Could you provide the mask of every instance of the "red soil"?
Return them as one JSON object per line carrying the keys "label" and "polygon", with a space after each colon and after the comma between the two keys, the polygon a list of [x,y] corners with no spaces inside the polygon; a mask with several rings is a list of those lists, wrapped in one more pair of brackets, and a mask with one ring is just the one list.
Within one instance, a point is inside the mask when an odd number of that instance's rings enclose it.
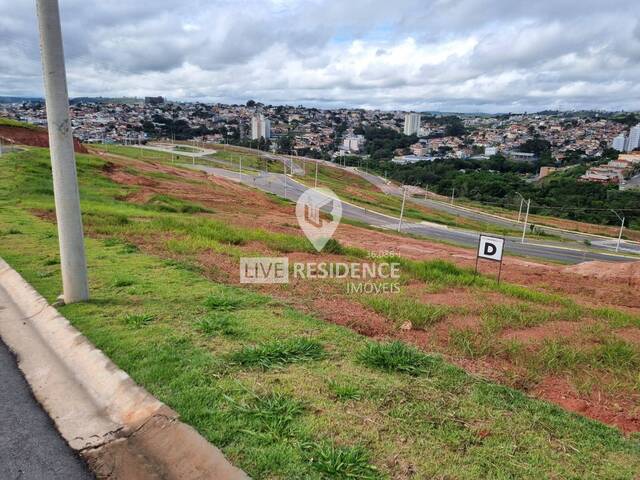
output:
{"label": "red soil", "polygon": [[[4,125],[0,125],[0,137],[3,141],[18,145],[23,145],[49,148],[49,140],[47,130],[42,128],[28,128]],[[87,149],[82,145],[78,139],[74,138],[74,150],[78,153],[87,153]]]}
{"label": "red soil", "polygon": [[637,403],[637,399],[632,399],[624,396],[612,399],[606,402],[601,392],[595,391],[587,397],[578,393],[575,389],[565,378],[555,377],[547,377],[532,391],[536,396],[555,403],[568,410],[616,427],[627,433],[640,431],[640,408]]}

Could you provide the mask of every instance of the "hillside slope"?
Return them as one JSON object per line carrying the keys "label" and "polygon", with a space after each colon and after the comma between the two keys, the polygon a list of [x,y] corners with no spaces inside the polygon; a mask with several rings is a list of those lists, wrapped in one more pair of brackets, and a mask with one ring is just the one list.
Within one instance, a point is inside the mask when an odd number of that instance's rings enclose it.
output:
{"label": "hillside slope", "polygon": [[[596,306],[592,291],[608,284],[584,282],[579,276],[553,268],[511,259],[505,270],[509,283],[498,284],[488,276],[473,276],[469,251],[344,224],[327,254],[317,254],[295,224],[294,205],[231,182],[155,162],[122,157],[78,155],[78,165],[93,301],[62,307],[63,314],[133,378],[170,406],[255,479],[395,478],[634,478],[640,470],[640,440],[623,434],[637,431],[637,376],[640,346],[633,338],[640,326],[640,306],[622,283],[609,286],[623,292]],[[60,283],[48,151],[36,148],[0,157],[0,254],[51,301],[57,296]],[[248,286],[239,284],[239,259],[244,256],[287,256],[292,261],[363,262],[381,253],[396,252],[402,271],[400,295],[348,295],[341,281],[301,280],[285,285]],[[615,425],[617,429],[569,412],[535,396]]]}

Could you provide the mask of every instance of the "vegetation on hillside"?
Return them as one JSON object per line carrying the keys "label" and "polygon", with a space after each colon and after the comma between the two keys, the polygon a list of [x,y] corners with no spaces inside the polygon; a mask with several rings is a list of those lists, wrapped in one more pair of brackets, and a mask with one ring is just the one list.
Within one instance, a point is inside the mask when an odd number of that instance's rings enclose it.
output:
{"label": "vegetation on hillside", "polygon": [[[627,438],[617,430],[566,412],[546,402],[531,399],[519,391],[469,375],[441,358],[398,342],[373,342],[345,327],[329,324],[270,296],[223,283],[216,268],[198,263],[199,255],[217,250],[230,259],[266,250],[312,254],[313,249],[303,237],[237,226],[215,218],[216,214],[200,204],[165,195],[137,204],[126,200],[141,187],[114,183],[103,174],[111,168],[104,159],[80,154],[78,168],[84,217],[90,237],[86,240],[93,300],[63,307],[62,313],[138,382],[178,413],[255,479],[361,479],[454,477],[473,479],[496,478],[634,478],[640,467],[640,444],[637,438]],[[53,207],[48,151],[42,148],[0,156],[0,253],[51,302],[59,294],[60,272],[55,224],[49,220]],[[445,286],[476,284],[533,304],[492,314],[491,333],[513,321],[543,322],[542,308],[560,304],[560,298],[493,281],[445,262],[403,261],[407,276]],[[550,346],[544,359],[557,369],[574,368],[578,373],[592,363],[637,372],[638,357],[634,349],[620,342],[583,357],[562,345]],[[455,338],[460,347],[480,356],[484,347],[499,345],[487,336],[470,338],[464,331]],[[397,305],[390,299],[375,303],[374,309],[408,316],[416,310],[405,299]],[[153,254],[141,251],[134,242],[152,241],[165,246]],[[448,311],[429,311],[427,326],[440,320]],[[504,350],[525,360],[526,351]],[[612,320],[637,321],[619,313]],[[346,251],[345,260],[361,254],[356,251]],[[135,175],[133,164],[124,172]]]}

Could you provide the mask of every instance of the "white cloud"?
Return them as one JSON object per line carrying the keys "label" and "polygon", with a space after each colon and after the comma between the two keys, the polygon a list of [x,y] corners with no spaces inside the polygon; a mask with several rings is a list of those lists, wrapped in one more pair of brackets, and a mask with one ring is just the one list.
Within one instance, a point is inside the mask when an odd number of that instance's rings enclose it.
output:
{"label": "white cloud", "polygon": [[[583,0],[578,6],[574,0],[542,0],[534,4],[504,0],[376,0],[272,0],[268,2],[186,0],[179,3],[167,0],[88,2],[81,0],[60,0],[71,95],[164,95],[170,98],[238,102],[251,98],[276,103],[454,110],[534,110],[561,104],[567,107],[640,109],[640,22],[630,14],[636,7],[633,0]],[[32,3],[0,0],[0,95],[38,94],[42,91],[35,14]]]}

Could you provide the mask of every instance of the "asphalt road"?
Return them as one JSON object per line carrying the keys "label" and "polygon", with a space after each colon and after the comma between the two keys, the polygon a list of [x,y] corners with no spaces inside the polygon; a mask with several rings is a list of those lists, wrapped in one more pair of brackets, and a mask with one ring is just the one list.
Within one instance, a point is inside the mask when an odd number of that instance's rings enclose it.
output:
{"label": "asphalt road", "polygon": [[[599,250],[604,253],[608,252],[616,253],[617,241],[611,238],[560,229],[536,224],[536,230],[561,238],[564,242],[558,242],[539,240],[535,241],[560,248],[570,248],[576,251],[582,251],[587,244],[591,250]],[[432,199],[425,199],[413,197],[407,197],[409,202],[421,205],[438,211],[492,225],[509,230],[521,231],[523,225],[518,221],[463,207]],[[254,154],[265,155],[274,160],[280,160],[293,168],[293,175],[301,175],[304,171],[295,163],[306,162],[310,165],[316,162],[329,167],[347,170],[360,176],[390,195],[402,197],[403,193],[401,188],[380,177],[354,167],[344,167],[333,162],[302,157],[294,157],[293,163],[289,156],[276,155],[249,149],[242,149]],[[621,241],[618,252],[622,254],[628,253],[640,256],[640,242]],[[512,251],[520,251],[523,249],[517,245],[511,245]],[[418,187],[410,187],[419,192],[425,192]],[[517,244],[518,238],[513,237],[512,243]],[[636,181],[640,182],[640,175]]]}
{"label": "asphalt road", "polygon": [[[430,199],[413,198],[409,201],[435,210],[508,229],[515,230],[521,230],[523,225],[516,220],[512,220],[485,213],[472,210]],[[587,241],[594,247],[606,250],[615,251],[617,242],[611,239],[553,228],[536,224],[537,229],[564,239],[583,244]],[[357,169],[348,169],[380,188],[387,193],[399,197],[403,195],[400,187],[389,185],[382,178]],[[620,252],[640,254],[640,244],[622,241],[620,247]]]}
{"label": "asphalt road", "polygon": [[[177,156],[195,158],[203,157],[203,156],[216,154],[217,150],[209,149],[198,147],[194,147],[190,145],[185,145],[179,144],[174,146],[169,144],[160,144],[138,145],[132,144],[131,147],[140,148],[146,150],[168,153],[172,153]],[[193,151],[181,150],[175,150],[175,146],[180,147],[184,147],[189,149],[193,149]]]}
{"label": "asphalt road", "polygon": [[58,433],[49,417],[35,400],[28,385],[17,367],[15,359],[4,343],[0,340],[0,425],[0,479],[7,480],[86,480],[95,478],[88,471],[82,460],[77,457]]}
{"label": "asphalt road", "polygon": [[[589,252],[557,244],[528,241],[522,245],[519,238],[511,237],[506,237],[505,248],[507,253],[573,264],[588,261],[596,260],[620,262],[633,260],[633,258],[610,254],[603,252]],[[255,175],[249,174],[240,175],[236,172],[231,172],[225,169],[200,165],[192,165],[184,164],[185,167],[193,168],[243,183],[294,201],[308,188],[304,185],[287,176],[285,181],[285,176],[281,174],[259,172]],[[479,234],[471,231],[454,229],[431,223],[408,222],[403,222],[402,231],[427,238],[449,242],[470,247],[477,247]],[[397,230],[399,219],[378,213],[343,202],[343,217],[362,222],[382,229]]]}

